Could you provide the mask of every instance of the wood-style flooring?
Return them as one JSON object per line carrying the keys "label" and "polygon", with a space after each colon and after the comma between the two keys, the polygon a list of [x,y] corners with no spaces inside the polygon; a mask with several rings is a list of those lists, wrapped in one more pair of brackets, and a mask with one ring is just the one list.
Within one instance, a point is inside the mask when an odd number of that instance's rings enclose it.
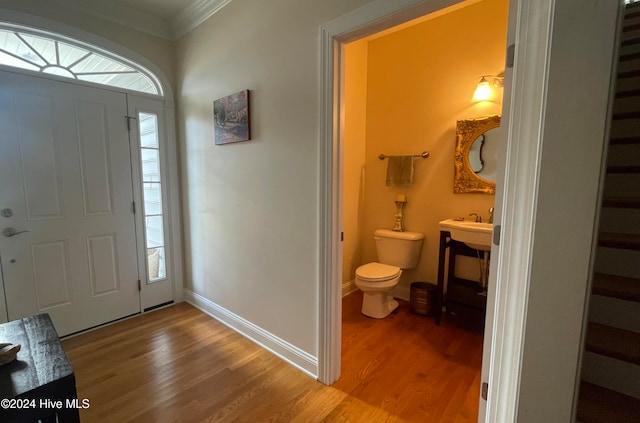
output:
{"label": "wood-style flooring", "polygon": [[482,335],[459,327],[444,317],[440,327],[434,325],[433,319],[411,313],[407,302],[402,302],[399,310],[384,320],[370,319],[360,314],[361,293],[357,292],[345,297],[343,304],[342,377],[333,386],[325,386],[185,302],[64,340],[63,345],[75,371],[79,399],[89,399],[90,407],[79,412],[82,422],[366,422],[476,422],[480,380]]}

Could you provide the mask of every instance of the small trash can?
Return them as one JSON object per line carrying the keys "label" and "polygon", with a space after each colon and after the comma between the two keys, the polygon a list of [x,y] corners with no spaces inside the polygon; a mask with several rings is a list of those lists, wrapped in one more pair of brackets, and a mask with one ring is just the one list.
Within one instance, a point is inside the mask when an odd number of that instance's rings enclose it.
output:
{"label": "small trash can", "polygon": [[436,299],[436,292],[437,288],[434,284],[426,282],[412,282],[410,285],[410,306],[412,311],[417,314],[430,316],[434,314],[434,311]]}

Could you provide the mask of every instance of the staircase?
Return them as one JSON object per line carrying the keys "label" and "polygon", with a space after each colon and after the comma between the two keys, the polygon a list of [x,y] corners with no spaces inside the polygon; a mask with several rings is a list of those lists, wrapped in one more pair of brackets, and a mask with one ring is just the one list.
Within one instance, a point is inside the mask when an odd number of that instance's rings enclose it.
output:
{"label": "staircase", "polygon": [[626,6],[622,35],[606,176],[593,284],[577,414],[577,421],[583,423],[640,423],[640,1]]}

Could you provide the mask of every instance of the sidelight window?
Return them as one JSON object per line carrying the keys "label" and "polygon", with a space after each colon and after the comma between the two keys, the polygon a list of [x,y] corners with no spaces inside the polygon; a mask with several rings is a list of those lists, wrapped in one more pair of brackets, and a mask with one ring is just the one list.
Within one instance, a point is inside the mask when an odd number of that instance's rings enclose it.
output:
{"label": "sidelight window", "polygon": [[166,278],[165,242],[164,225],[163,198],[158,121],[158,117],[155,113],[139,112],[138,116],[140,139],[144,212],[148,278],[149,282],[155,282]]}

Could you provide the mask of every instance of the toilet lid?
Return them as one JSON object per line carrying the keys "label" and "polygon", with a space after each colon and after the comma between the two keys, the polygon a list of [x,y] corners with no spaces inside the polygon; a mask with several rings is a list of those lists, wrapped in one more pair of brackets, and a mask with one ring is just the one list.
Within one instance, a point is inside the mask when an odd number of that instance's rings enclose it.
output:
{"label": "toilet lid", "polygon": [[375,262],[373,262],[368,264],[358,267],[356,271],[356,276],[363,280],[373,281],[384,280],[390,279],[397,276],[400,272],[402,270],[398,267]]}

